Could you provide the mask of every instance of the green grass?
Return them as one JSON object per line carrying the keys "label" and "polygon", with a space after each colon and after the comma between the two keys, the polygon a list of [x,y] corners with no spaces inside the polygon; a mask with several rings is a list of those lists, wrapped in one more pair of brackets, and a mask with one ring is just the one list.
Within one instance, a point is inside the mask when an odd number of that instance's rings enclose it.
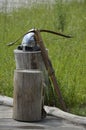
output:
{"label": "green grass", "polygon": [[[86,73],[86,57],[85,53],[86,49],[86,3],[82,4],[77,3],[75,2],[71,2],[71,4],[65,3],[57,2],[57,4],[52,6],[46,5],[37,5],[27,9],[28,8],[21,8],[10,13],[0,13],[0,94],[11,96],[13,95],[13,78],[15,66],[15,63],[13,51],[17,46],[18,45],[15,45],[11,47],[7,47],[6,44],[16,39],[24,33],[30,29],[36,27],[34,28],[48,29],[61,32],[65,34],[69,34],[73,36],[73,38],[71,39],[67,39],[57,36],[45,33],[46,34],[42,33],[43,39],[46,46],[49,50],[49,55],[54,67],[57,79],[63,96],[67,106],[70,111],[70,112],[85,116],[86,116]],[[51,91],[50,93],[50,103],[53,98]],[[20,40],[18,44],[22,43],[21,42]]]}

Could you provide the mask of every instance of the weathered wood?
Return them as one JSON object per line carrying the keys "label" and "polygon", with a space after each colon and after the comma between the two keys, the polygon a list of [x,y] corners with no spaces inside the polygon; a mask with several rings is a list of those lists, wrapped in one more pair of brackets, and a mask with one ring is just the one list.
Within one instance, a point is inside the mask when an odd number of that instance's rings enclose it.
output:
{"label": "weathered wood", "polygon": [[[48,106],[44,106],[44,108],[47,114],[53,116],[57,117],[58,118],[59,117],[66,120],[70,121],[74,123],[76,123],[80,125],[81,124],[86,125],[86,117],[84,117],[76,115],[69,113],[63,111],[58,108]],[[13,105],[13,99],[6,96],[0,96],[0,100],[1,102],[0,103],[3,103],[3,105],[8,105],[9,107],[9,103],[8,102],[12,103],[11,104],[12,107]],[[2,116],[0,113],[0,117],[2,118],[4,116],[2,112]],[[6,111],[5,115],[7,113]],[[3,101],[4,99],[4,103]],[[9,116],[8,117],[9,119]]]}
{"label": "weathered wood", "polygon": [[43,129],[48,130],[86,130],[85,128],[86,128],[83,124],[83,126],[76,124],[72,124],[71,122],[67,121],[66,121],[63,119],[50,116],[47,116],[43,121],[30,123],[28,121],[28,123],[16,121],[12,119],[12,107],[8,107],[3,105],[0,105],[0,130],[45,130]]}
{"label": "weathered wood", "polygon": [[71,121],[75,123],[86,125],[86,117],[84,117],[72,114],[68,113],[63,111],[58,108],[54,107],[44,106],[44,108],[47,114],[50,115],[57,117],[59,117],[65,119],[69,121]]}
{"label": "weathered wood", "polygon": [[8,106],[13,106],[13,98],[1,95],[0,96],[0,105],[3,105],[1,104]]}
{"label": "weathered wood", "polygon": [[[29,70],[39,70],[43,72],[43,77],[44,81],[47,86],[49,85],[48,73],[47,72],[42,58],[41,51],[24,51],[16,49],[17,50],[14,50],[16,65],[16,69]],[[47,54],[48,52],[48,50],[46,49]]]}
{"label": "weathered wood", "polygon": [[[0,105],[0,119],[6,118],[9,119],[7,118],[12,118],[13,111],[13,107],[9,107],[9,104],[8,107],[5,103],[5,105]],[[7,100],[6,99],[5,97],[5,99],[7,103],[8,104]],[[0,130],[3,130],[1,128],[0,126]],[[9,100],[10,102],[10,97]],[[8,97],[7,96],[7,98],[8,98]],[[4,104],[4,103],[3,102],[3,104]]]}
{"label": "weathered wood", "polygon": [[15,70],[14,75],[14,101],[13,114],[13,118],[17,120],[26,121],[36,121],[41,120],[42,116],[43,98],[43,88],[42,77],[42,73],[41,71],[33,70],[35,71],[30,70],[32,71],[26,70]]}
{"label": "weathered wood", "polygon": [[43,60],[42,61],[41,51],[30,51],[32,52],[28,51],[24,51],[16,49],[17,50],[14,50],[16,65],[16,69],[29,69],[27,70],[32,69],[38,69],[44,71],[44,67],[45,68]]}

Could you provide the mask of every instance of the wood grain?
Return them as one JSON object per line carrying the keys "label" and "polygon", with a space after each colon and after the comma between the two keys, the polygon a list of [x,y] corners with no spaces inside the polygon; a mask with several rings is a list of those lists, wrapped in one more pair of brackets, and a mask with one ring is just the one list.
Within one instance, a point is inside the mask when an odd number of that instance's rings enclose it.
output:
{"label": "wood grain", "polygon": [[42,77],[42,73],[41,71],[33,70],[35,71],[30,70],[32,71],[26,70],[15,70],[14,75],[14,101],[13,114],[13,118],[17,120],[26,121],[37,121],[41,119],[42,109],[43,103],[42,105],[43,99],[43,90]]}

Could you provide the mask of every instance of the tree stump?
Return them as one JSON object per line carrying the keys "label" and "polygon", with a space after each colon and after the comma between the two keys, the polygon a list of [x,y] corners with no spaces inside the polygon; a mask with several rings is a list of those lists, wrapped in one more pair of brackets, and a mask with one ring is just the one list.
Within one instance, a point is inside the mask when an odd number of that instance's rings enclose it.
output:
{"label": "tree stump", "polygon": [[35,71],[31,70],[30,71],[28,70],[15,70],[14,73],[14,101],[13,114],[13,118],[17,120],[24,121],[38,121],[42,119],[42,115],[43,101],[43,88],[42,77],[42,73],[41,71],[33,70]]}
{"label": "tree stump", "polygon": [[16,65],[16,69],[14,73],[14,100],[13,117],[14,119],[24,121],[37,121],[42,119],[43,117],[44,119],[45,114],[43,110],[44,100],[43,83],[45,82],[46,78],[48,82],[48,78],[44,63],[42,59],[41,52],[42,51],[24,51],[16,49],[17,50],[14,50]]}
{"label": "tree stump", "polygon": [[[16,68],[16,69],[27,70],[39,70],[43,72],[43,78],[44,82],[46,85],[47,87],[49,85],[49,81],[48,74],[46,70],[45,65],[42,58],[41,51],[24,51],[16,49],[14,51],[15,56]],[[46,51],[48,52],[47,48]]]}
{"label": "tree stump", "polygon": [[31,69],[36,69],[44,71],[45,70],[45,66],[43,60],[42,61],[41,51],[24,51],[16,49],[17,50],[14,50],[16,65],[16,69],[26,69],[31,70],[29,69],[33,70]]}

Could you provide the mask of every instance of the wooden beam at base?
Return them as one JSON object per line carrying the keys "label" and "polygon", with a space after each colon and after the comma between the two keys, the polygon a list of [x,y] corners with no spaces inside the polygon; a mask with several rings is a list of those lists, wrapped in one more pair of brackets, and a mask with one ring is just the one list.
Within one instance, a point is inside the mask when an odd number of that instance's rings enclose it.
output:
{"label": "wooden beam at base", "polygon": [[[47,114],[50,115],[57,117],[59,117],[67,120],[78,124],[86,125],[86,117],[84,117],[72,114],[65,112],[60,109],[55,107],[45,106],[44,107],[44,108]],[[13,99],[9,97],[5,96],[1,96],[0,94],[0,104],[4,105],[13,106]]]}
{"label": "wooden beam at base", "polygon": [[65,112],[59,109],[59,108],[47,106],[44,106],[44,108],[47,114],[50,115],[57,117],[59,117],[67,120],[75,123],[86,125],[86,117],[79,116],[77,115],[71,114],[67,112]]}

